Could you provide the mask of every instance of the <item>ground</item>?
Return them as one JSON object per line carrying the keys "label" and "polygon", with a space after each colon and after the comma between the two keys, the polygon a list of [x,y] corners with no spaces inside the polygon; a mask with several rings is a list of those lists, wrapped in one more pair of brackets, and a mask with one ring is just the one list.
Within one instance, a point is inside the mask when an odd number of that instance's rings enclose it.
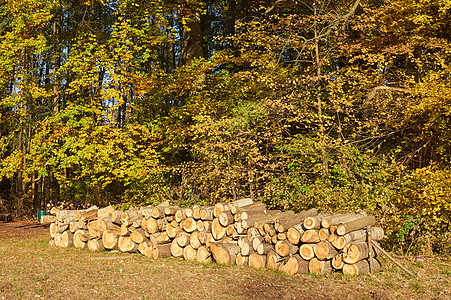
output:
{"label": "ground", "polygon": [[243,267],[212,264],[202,264],[175,259],[152,260],[137,254],[127,254],[115,252],[100,252],[96,253],[74,248],[57,248],[49,246],[48,228],[33,222],[16,222],[12,223],[0,223],[0,300],[9,299],[398,299],[451,299],[451,265],[449,261],[438,258],[426,258],[420,261],[413,258],[406,258],[401,261],[418,276],[411,279],[385,258],[384,267],[380,273],[355,277],[348,277],[337,273],[320,276],[302,274],[290,276],[264,269],[257,270]]}

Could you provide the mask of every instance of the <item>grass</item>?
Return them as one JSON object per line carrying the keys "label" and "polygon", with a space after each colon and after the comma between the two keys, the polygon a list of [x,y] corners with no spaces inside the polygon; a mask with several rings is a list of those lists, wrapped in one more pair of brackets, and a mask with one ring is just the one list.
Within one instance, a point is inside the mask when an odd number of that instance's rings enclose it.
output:
{"label": "grass", "polygon": [[376,274],[352,277],[337,273],[321,275],[303,274],[291,276],[264,269],[257,270],[243,267],[189,262],[179,259],[168,259],[152,260],[138,254],[126,254],[115,252],[103,252],[93,253],[86,250],[71,248],[56,248],[48,246],[48,237],[42,236],[20,241],[16,239],[0,239],[0,300],[7,299],[314,299],[348,298],[357,299],[396,299],[451,299],[451,265],[448,261],[435,258],[418,262],[407,260],[402,261],[410,270],[418,275],[414,278],[408,277],[395,265],[385,259],[383,271]]}

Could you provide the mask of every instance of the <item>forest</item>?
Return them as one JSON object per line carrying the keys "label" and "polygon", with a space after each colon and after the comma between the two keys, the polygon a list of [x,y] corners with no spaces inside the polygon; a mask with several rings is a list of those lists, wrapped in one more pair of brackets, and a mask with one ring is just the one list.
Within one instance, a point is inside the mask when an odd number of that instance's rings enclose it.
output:
{"label": "forest", "polygon": [[5,0],[0,3],[0,209],[21,216],[33,215],[48,203],[56,201],[86,202],[98,205],[114,204],[120,207],[143,204],[155,204],[168,200],[180,206],[196,204],[206,205],[248,197],[262,201],[270,208],[300,210],[314,207],[323,212],[366,211],[376,216],[386,233],[386,247],[404,255],[416,252],[450,254],[451,222],[451,0],[253,0]]}

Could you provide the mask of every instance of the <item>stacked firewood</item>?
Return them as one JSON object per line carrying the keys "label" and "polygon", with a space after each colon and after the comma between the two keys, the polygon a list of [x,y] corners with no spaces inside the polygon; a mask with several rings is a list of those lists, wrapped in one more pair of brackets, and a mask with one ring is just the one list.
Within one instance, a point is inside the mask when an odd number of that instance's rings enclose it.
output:
{"label": "stacked firewood", "polygon": [[380,263],[376,258],[381,248],[376,241],[383,238],[384,232],[380,227],[372,227],[376,221],[374,217],[360,213],[334,214],[330,215],[320,214],[314,208],[296,213],[290,211],[268,210],[264,204],[246,198],[229,203],[221,203],[207,207],[197,205],[189,208],[180,208],[165,202],[155,207],[150,206],[130,209],[124,211],[116,210],[111,206],[100,209],[94,206],[84,210],[53,210],[53,219],[50,225],[51,245],[66,247],[88,248],[93,251],[106,250],[118,250],[122,252],[139,252],[144,255],[155,259],[165,257],[181,257],[185,259],[204,263],[212,261],[223,264],[246,265],[257,268],[265,267],[290,274],[311,272],[316,273],[324,273],[334,270],[353,275],[376,272],[380,269]]}

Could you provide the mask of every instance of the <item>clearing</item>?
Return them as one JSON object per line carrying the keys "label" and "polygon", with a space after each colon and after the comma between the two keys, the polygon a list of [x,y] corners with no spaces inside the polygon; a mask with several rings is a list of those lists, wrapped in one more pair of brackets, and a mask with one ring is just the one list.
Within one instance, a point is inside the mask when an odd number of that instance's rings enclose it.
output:
{"label": "clearing", "polygon": [[73,248],[57,248],[49,246],[48,228],[33,222],[24,222],[4,223],[0,222],[0,300],[7,299],[417,299],[451,299],[451,261],[438,258],[406,258],[401,261],[412,271],[417,274],[417,278],[410,278],[388,260],[383,259],[383,271],[379,273],[355,277],[348,277],[337,273],[320,276],[302,274],[290,276],[264,269],[258,270],[242,267],[211,264],[202,264],[172,258],[168,259],[153,260],[137,254],[125,254],[117,252],[94,252]]}

